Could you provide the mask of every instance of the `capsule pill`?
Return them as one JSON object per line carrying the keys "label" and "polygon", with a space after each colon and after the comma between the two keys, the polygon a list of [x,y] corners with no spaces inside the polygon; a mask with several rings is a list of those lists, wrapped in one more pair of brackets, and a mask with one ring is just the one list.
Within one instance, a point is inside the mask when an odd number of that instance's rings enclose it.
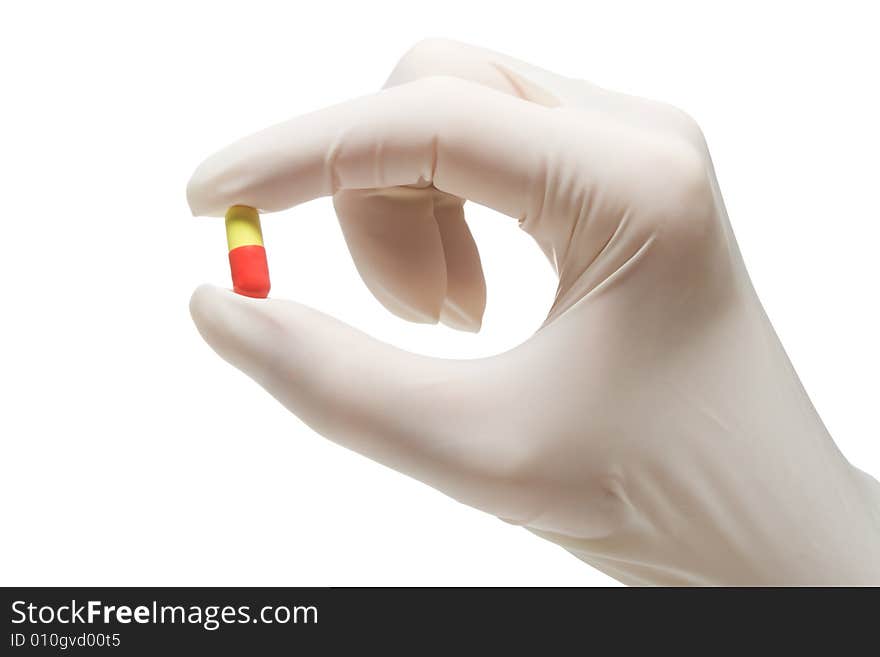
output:
{"label": "capsule pill", "polygon": [[262,234],[259,215],[256,209],[246,206],[236,205],[228,209],[225,218],[230,267],[234,291],[239,294],[256,298],[267,298],[270,288],[267,259]]}

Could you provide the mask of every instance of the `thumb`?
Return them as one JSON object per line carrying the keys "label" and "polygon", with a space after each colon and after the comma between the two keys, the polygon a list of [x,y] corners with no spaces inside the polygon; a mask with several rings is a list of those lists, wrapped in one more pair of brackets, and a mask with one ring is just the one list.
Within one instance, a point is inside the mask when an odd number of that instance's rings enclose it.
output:
{"label": "thumb", "polygon": [[221,357],[251,377],[318,433],[340,444],[423,481],[467,503],[482,507],[479,490],[499,458],[494,442],[480,437],[489,435],[485,391],[492,391],[487,378],[495,375],[487,364],[496,359],[470,360],[444,360],[415,355],[383,343],[320,312],[290,301],[247,298],[207,284],[195,290],[190,303],[192,317],[202,337]]}

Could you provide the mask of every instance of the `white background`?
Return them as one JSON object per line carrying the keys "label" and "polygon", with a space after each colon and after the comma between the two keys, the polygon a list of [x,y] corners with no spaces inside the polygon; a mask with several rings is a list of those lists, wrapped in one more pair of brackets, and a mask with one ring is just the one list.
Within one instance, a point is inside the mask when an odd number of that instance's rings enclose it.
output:
{"label": "white background", "polygon": [[[814,403],[848,459],[875,475],[880,474],[878,264],[880,152],[877,17],[839,2],[824,12],[801,3],[465,2],[168,3],[18,3],[0,8],[2,85],[0,109],[0,278],[2,290],[0,337],[0,584],[353,585],[581,585],[614,583],[558,548],[321,439],[203,344],[186,308],[191,290],[201,282],[228,283],[224,230],[216,220],[190,218],[183,193],[190,173],[206,155],[262,126],[377,89],[406,49],[425,36],[446,36],[492,48],[561,73],[679,105],[698,120],[707,136],[731,219],[757,290]],[[469,204],[469,219],[482,254],[490,294],[483,332],[476,336],[398,321],[373,300],[352,266],[329,200],[323,199],[264,219],[275,296],[298,299],[407,349],[428,354],[467,357],[503,351],[526,338],[540,324],[556,286],[549,266],[514,221]]]}

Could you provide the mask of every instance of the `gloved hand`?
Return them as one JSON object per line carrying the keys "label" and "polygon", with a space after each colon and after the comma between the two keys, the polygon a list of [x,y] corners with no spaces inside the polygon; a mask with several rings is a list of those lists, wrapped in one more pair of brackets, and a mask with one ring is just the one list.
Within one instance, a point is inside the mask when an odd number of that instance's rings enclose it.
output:
{"label": "gloved hand", "polygon": [[234,203],[273,212],[331,194],[358,271],[379,300],[400,317],[478,331],[485,302],[485,286],[477,250],[463,217],[462,202],[472,200],[518,219],[559,272],[558,292],[546,322],[530,340],[505,354],[478,360],[441,360],[406,353],[290,300],[253,300],[213,287],[198,288],[190,307],[198,330],[219,355],[248,374],[317,431],[329,438],[558,544],[614,578],[629,584],[880,584],[880,484],[851,465],[836,448],[802,387],[753,290],[729,224],[703,137],[693,120],[675,108],[552,74],[495,53],[447,41],[422,42],[404,56],[382,92],[288,121],[242,140],[209,158],[196,171],[186,191],[193,214],[221,216]]}

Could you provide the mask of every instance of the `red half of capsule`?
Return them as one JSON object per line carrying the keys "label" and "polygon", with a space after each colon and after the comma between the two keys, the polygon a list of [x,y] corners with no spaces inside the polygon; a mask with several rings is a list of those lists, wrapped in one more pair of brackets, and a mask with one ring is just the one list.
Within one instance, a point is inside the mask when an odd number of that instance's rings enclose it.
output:
{"label": "red half of capsule", "polygon": [[270,288],[270,282],[265,248],[261,245],[244,245],[229,251],[229,259],[234,292],[239,294],[256,298],[267,298]]}

